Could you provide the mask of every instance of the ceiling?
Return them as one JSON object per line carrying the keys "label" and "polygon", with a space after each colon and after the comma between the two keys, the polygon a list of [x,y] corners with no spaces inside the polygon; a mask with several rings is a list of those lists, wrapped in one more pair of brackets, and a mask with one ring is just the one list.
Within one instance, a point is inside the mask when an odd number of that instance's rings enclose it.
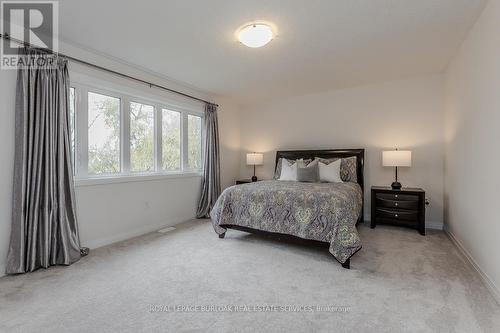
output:
{"label": "ceiling", "polygon": [[[60,32],[63,40],[112,56],[214,94],[231,97],[243,104],[280,97],[348,87],[382,81],[442,72],[458,48],[483,7],[486,0],[260,0],[246,1],[224,0],[127,1],[119,0],[60,0]],[[265,20],[274,23],[278,30],[278,37],[262,49],[250,49],[237,42],[235,32],[239,26],[253,20]]]}

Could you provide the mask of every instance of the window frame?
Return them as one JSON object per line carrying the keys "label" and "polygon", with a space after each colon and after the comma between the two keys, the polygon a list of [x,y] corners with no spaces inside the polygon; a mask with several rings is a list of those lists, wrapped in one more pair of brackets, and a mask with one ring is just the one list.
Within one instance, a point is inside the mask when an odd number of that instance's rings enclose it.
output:
{"label": "window frame", "polygon": [[[194,108],[179,105],[164,98],[156,98],[145,97],[135,93],[128,93],[114,89],[110,89],[77,82],[71,82],[70,87],[75,89],[75,126],[74,130],[75,136],[75,168],[74,172],[76,185],[79,186],[136,181],[145,181],[166,178],[193,177],[199,177],[203,172],[204,144],[204,131],[203,124],[205,115],[203,111],[199,111]],[[88,174],[88,96],[89,92],[120,99],[120,172],[116,173],[96,174]],[[131,171],[130,136],[130,102],[133,102],[154,106],[154,142],[153,157],[154,171],[140,172]],[[180,136],[181,148],[180,170],[169,171],[162,168],[162,109],[180,112],[181,130]],[[202,126],[201,136],[202,168],[198,170],[188,169],[187,156],[187,121],[188,115],[196,116],[201,118]]]}
{"label": "window frame", "polygon": [[[77,97],[76,92],[76,88],[70,85],[69,93],[69,97],[68,95],[70,105],[69,108],[69,112],[67,121],[70,128],[69,137],[70,150],[71,162],[73,170],[73,178],[76,174],[77,160],[77,128],[78,126],[76,116]],[[71,102],[73,102],[73,114],[71,114]],[[71,101],[71,90],[73,90],[73,101]],[[73,122],[71,125],[71,117],[73,117]]]}

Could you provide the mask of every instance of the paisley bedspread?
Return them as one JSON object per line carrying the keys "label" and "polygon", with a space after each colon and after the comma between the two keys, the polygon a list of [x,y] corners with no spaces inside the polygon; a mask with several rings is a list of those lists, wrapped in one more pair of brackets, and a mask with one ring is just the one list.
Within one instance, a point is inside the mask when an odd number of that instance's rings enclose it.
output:
{"label": "paisley bedspread", "polygon": [[292,235],[305,239],[321,241],[330,243],[329,252],[342,264],[361,248],[361,241],[355,225],[362,210],[362,189],[357,183],[350,182],[338,183],[305,183],[290,181],[269,180],[233,186],[226,189],[218,199],[211,213],[211,218],[215,230],[219,235],[226,231],[225,225],[236,225],[265,231]]}

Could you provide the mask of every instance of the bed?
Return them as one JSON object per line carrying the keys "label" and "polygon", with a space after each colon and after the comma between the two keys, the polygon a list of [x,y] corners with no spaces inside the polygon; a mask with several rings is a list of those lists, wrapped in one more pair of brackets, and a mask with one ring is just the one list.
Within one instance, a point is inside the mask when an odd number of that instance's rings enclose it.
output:
{"label": "bed", "polygon": [[232,229],[294,240],[317,246],[328,246],[329,251],[344,268],[350,268],[350,258],[361,249],[361,241],[356,228],[358,222],[363,221],[364,189],[363,167],[364,163],[364,149],[335,149],[331,150],[309,150],[277,151],[275,169],[280,167],[281,159],[295,160],[297,159],[312,160],[316,158],[330,159],[341,158],[352,162],[353,176],[350,180],[340,183],[306,183],[291,181],[269,180],[233,186],[224,190],[211,211],[212,224],[216,233],[223,239],[228,229]]}

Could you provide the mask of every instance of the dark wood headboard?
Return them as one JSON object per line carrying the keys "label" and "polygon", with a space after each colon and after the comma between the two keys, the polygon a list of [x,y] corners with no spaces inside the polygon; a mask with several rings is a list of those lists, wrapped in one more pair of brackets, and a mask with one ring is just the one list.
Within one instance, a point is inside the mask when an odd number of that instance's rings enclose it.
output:
{"label": "dark wood headboard", "polygon": [[276,169],[279,158],[284,158],[292,160],[303,158],[304,159],[314,159],[315,157],[326,158],[342,158],[353,157],[353,156],[357,158],[357,181],[363,190],[364,188],[364,149],[330,149],[326,150],[293,150],[277,151],[276,154],[275,169]]}
{"label": "dark wood headboard", "polygon": [[[304,159],[314,159],[315,157],[326,158],[339,158],[356,157],[357,163],[357,181],[361,188],[363,192],[363,207],[364,205],[364,155],[365,149],[329,149],[325,150],[294,150],[276,151],[275,171],[279,159],[284,158],[292,160],[303,158]],[[363,210],[360,217],[361,223],[363,220]]]}

